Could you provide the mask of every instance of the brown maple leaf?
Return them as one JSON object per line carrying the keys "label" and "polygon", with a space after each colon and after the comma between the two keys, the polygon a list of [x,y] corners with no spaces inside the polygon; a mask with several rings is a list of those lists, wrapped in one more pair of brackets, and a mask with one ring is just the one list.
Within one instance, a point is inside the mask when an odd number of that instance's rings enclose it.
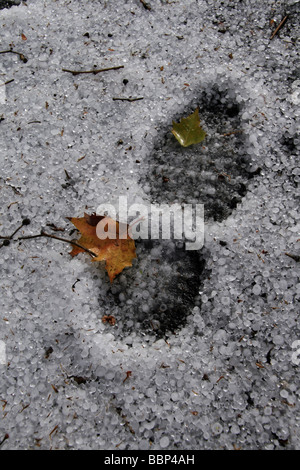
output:
{"label": "brown maple leaf", "polygon": [[[68,218],[81,233],[81,238],[77,241],[80,245],[94,253],[96,255],[92,261],[106,261],[105,267],[108,273],[108,275],[111,283],[117,275],[122,272],[124,268],[132,266],[132,259],[136,258],[135,242],[128,234],[127,226],[111,219],[103,216],[84,214],[84,217],[78,218]],[[110,238],[100,239],[96,234],[97,226],[100,221],[108,227],[107,233],[113,236],[115,233],[115,238]],[[75,245],[70,253],[73,258],[75,256],[85,250]],[[126,229],[125,236],[124,236],[124,229]]]}

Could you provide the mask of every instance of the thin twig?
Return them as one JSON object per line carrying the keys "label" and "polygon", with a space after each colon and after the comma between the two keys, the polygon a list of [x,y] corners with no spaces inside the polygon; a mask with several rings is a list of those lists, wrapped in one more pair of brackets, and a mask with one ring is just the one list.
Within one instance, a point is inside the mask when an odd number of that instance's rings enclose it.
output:
{"label": "thin twig", "polygon": [[11,53],[19,55],[19,58],[25,63],[29,60],[24,56],[25,55],[21,53],[16,51],[10,50],[6,50],[4,51],[0,51],[0,54],[9,53]]}
{"label": "thin twig", "polygon": [[238,133],[242,133],[244,131],[242,130],[236,130],[222,134],[222,136],[227,137],[225,136],[230,136]]}
{"label": "thin twig", "polygon": [[140,1],[146,10],[151,11],[151,7],[150,4],[149,4],[144,0],[140,0]]}
{"label": "thin twig", "polygon": [[72,73],[73,75],[86,74],[98,74],[98,73],[107,71],[111,70],[115,70],[120,69],[125,67],[122,65],[120,66],[116,66],[100,69],[91,70],[85,71],[77,71],[66,69],[63,68],[62,71]]}
{"label": "thin twig", "polygon": [[41,237],[46,237],[54,239],[68,243],[73,245],[85,251],[93,257],[94,257],[98,256],[93,252],[85,247],[76,242],[60,237],[57,236],[52,234],[48,234],[42,231],[40,234],[28,236],[20,237],[16,240],[23,240],[36,238]]}
{"label": "thin twig", "polygon": [[11,235],[7,236],[0,236],[0,239],[11,240],[18,231],[25,225],[29,225],[30,221],[29,219],[25,218],[22,222],[20,226],[16,228],[14,232]]}
{"label": "thin twig", "polygon": [[50,230],[53,230],[57,232],[58,231],[64,232],[62,231],[66,230],[64,228],[60,228],[56,226],[52,223],[47,223],[46,225],[52,229]]}
{"label": "thin twig", "polygon": [[8,236],[8,239],[12,239],[17,232],[23,227],[23,222],[21,226],[20,226],[16,229],[15,230],[10,236],[9,238]]}
{"label": "thin twig", "polygon": [[65,168],[64,170],[66,177],[67,180],[70,180],[71,178],[69,174]]}
{"label": "thin twig", "polygon": [[14,79],[11,79],[1,84],[0,86],[4,86],[14,81]]}
{"label": "thin twig", "polygon": [[272,34],[270,38],[270,40],[272,40],[281,28],[285,23],[288,17],[288,15],[286,15],[280,23]]}
{"label": "thin twig", "polygon": [[297,262],[300,262],[300,256],[298,255],[294,255],[289,253],[285,253],[285,255],[293,259]]}
{"label": "thin twig", "polygon": [[113,97],[112,99],[115,101],[119,100],[120,101],[125,101],[132,102],[141,100],[145,99],[143,97],[131,98],[114,97]]}
{"label": "thin twig", "polygon": [[7,186],[11,188],[14,192],[15,194],[20,195],[21,195],[21,194],[16,187],[8,183],[6,183]]}
{"label": "thin twig", "polygon": [[9,434],[7,433],[6,433],[3,438],[2,438],[0,442],[0,447],[5,441],[5,440],[9,438]]}

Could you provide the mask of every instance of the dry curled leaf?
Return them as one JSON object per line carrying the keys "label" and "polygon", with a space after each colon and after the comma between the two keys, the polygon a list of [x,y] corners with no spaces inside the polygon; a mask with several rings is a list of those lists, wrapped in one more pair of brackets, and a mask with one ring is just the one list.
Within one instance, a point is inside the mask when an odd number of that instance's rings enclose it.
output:
{"label": "dry curled leaf", "polygon": [[205,139],[206,133],[202,128],[200,124],[199,113],[199,109],[197,108],[194,113],[189,116],[185,118],[182,118],[178,124],[173,121],[173,127],[172,132],[181,145],[185,147],[195,144],[199,143]]}
{"label": "dry curled leaf", "polygon": [[[68,218],[81,233],[81,238],[77,241],[81,246],[93,252],[96,256],[91,261],[106,261],[105,266],[111,283],[117,275],[122,272],[124,268],[132,266],[132,261],[136,256],[135,242],[128,234],[128,225],[119,223],[110,218],[93,214],[84,214],[84,217],[78,218]],[[97,234],[97,227],[100,222],[102,224],[102,228],[106,227],[107,238],[101,240]],[[85,250],[75,245],[70,253],[73,257]]]}

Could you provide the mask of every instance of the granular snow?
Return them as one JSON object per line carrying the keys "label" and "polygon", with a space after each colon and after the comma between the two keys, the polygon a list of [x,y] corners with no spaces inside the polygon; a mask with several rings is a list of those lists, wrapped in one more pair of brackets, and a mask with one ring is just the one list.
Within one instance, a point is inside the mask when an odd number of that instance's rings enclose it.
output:
{"label": "granular snow", "polygon": [[[99,204],[127,196],[129,203],[205,203],[205,245],[199,252],[186,252],[177,241],[137,241],[137,260],[110,285],[106,271],[82,253],[71,260],[69,245],[56,240],[38,238],[1,244],[0,413],[0,441],[3,449],[110,449],[114,450],[227,449],[300,449],[299,376],[296,345],[300,338],[299,309],[300,287],[298,262],[299,250],[299,87],[299,1],[287,1],[153,0],[149,11],[137,0],[119,2],[30,0],[0,11],[2,53],[0,59],[1,236],[11,235],[26,217],[32,221],[13,237],[38,234],[42,228],[52,234],[51,225],[61,230],[58,234],[69,239],[76,236],[67,218],[94,212]],[[194,111],[197,106],[207,137],[201,145],[182,149],[170,133],[172,123]],[[88,71],[117,66],[124,67],[97,74],[72,74],[61,69]],[[288,19],[272,40],[271,34],[287,14]],[[115,323],[101,321],[106,314],[114,317]]]}

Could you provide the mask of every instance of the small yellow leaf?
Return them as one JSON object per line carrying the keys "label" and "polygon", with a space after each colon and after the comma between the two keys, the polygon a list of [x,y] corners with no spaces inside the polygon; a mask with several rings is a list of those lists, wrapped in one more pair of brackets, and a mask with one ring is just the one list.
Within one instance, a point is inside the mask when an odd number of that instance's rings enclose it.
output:
{"label": "small yellow leaf", "polygon": [[173,120],[173,127],[172,132],[181,145],[185,147],[195,144],[199,143],[205,139],[206,133],[202,128],[200,124],[199,113],[199,109],[197,108],[194,113],[187,117],[181,119],[180,123],[175,123]]}

